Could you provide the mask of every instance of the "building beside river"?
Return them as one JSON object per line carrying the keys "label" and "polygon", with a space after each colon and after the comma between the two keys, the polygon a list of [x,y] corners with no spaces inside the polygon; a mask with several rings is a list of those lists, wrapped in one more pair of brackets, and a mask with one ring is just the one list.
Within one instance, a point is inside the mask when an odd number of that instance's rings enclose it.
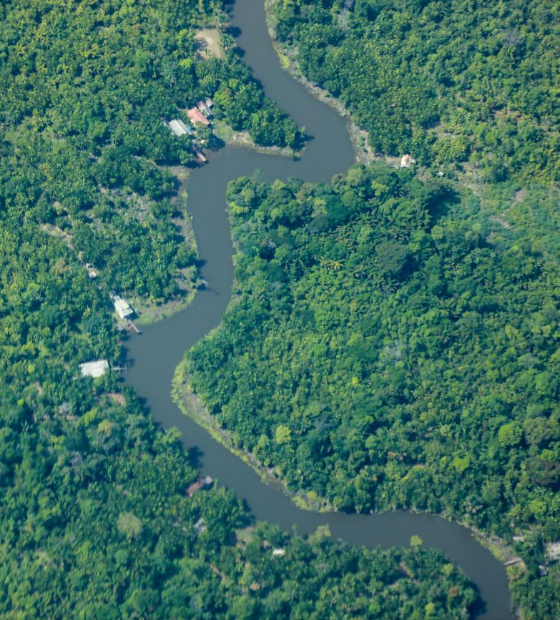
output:
{"label": "building beside river", "polygon": [[127,302],[118,295],[114,295],[112,298],[115,310],[120,318],[124,320],[129,319],[134,314],[133,310]]}
{"label": "building beside river", "polygon": [[196,107],[189,109],[187,113],[190,119],[193,124],[200,123],[206,126],[208,126],[211,124],[208,118]]}
{"label": "building beside river", "polygon": [[96,361],[88,362],[80,364],[80,372],[82,377],[87,377],[98,378],[106,374],[109,369],[109,364],[107,360],[98,360]]}
{"label": "building beside river", "polygon": [[187,489],[187,493],[188,497],[192,497],[198,491],[204,488],[211,486],[214,480],[209,476],[201,477],[194,483],[190,485]]}

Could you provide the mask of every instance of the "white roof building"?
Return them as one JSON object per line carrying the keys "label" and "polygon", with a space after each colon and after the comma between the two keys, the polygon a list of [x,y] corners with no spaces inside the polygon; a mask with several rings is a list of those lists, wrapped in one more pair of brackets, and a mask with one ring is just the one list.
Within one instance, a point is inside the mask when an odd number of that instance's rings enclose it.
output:
{"label": "white roof building", "polygon": [[103,376],[109,369],[109,364],[107,360],[99,360],[80,364],[80,371],[82,377],[90,377],[97,378]]}
{"label": "white roof building", "polygon": [[113,299],[114,307],[118,315],[122,319],[126,319],[134,313],[130,306],[125,300],[118,296],[114,296]]}
{"label": "white roof building", "polygon": [[189,129],[183,121],[179,119],[175,119],[170,121],[168,125],[171,130],[176,136],[180,137],[189,133]]}

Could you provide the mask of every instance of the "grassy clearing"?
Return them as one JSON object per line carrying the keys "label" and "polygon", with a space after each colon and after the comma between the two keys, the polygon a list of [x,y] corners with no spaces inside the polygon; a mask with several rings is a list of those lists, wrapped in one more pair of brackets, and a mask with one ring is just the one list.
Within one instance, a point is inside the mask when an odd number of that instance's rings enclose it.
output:
{"label": "grassy clearing", "polygon": [[195,38],[200,43],[200,53],[206,59],[214,57],[220,59],[224,57],[225,55],[221,45],[221,33],[216,29],[202,29],[196,33]]}

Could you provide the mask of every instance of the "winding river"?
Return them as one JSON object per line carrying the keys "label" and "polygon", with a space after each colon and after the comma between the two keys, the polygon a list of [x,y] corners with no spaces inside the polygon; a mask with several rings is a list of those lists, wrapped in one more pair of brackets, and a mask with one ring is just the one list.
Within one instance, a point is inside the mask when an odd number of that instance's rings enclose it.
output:
{"label": "winding river", "polygon": [[407,546],[413,534],[419,535],[427,546],[436,547],[450,556],[466,573],[477,586],[485,605],[481,618],[500,620],[511,618],[510,597],[505,569],[473,536],[468,529],[433,515],[399,512],[371,515],[308,512],[300,509],[275,485],[263,483],[253,470],[212,438],[207,432],[181,413],[170,397],[172,374],[186,351],[219,324],[229,302],[233,277],[233,251],[225,202],[226,185],[231,179],[260,170],[264,179],[271,181],[296,176],[311,182],[322,181],[328,182],[335,173],[344,172],[355,160],[345,119],[318,100],[282,70],[268,35],[262,0],[236,0],[232,13],[232,24],[238,31],[238,44],[244,52],[244,60],[261,82],[268,96],[277,101],[312,137],[301,160],[295,161],[285,157],[261,154],[250,148],[230,146],[210,156],[210,164],[195,171],[188,182],[189,206],[200,254],[203,260],[202,274],[209,284],[208,289],[198,294],[191,306],[169,319],[146,328],[142,336],[133,338],[127,343],[130,366],[127,380],[146,401],[157,421],[166,427],[174,426],[181,429],[185,448],[197,448],[201,472],[212,476],[231,489],[245,502],[256,518],[278,524],[287,531],[294,526],[301,535],[312,533],[320,526],[328,524],[333,536],[353,545],[372,547]]}

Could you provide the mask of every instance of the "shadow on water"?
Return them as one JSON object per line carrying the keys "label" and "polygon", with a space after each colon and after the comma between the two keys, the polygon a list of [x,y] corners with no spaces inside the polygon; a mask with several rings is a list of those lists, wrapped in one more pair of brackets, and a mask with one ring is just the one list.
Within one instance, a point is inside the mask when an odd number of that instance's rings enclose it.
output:
{"label": "shadow on water", "polygon": [[255,472],[181,412],[171,399],[170,392],[173,373],[186,351],[219,324],[230,300],[233,275],[233,249],[225,202],[227,182],[239,176],[250,176],[258,170],[263,179],[270,181],[298,177],[310,182],[329,182],[334,174],[344,172],[355,160],[345,120],[337,113],[321,103],[281,69],[267,32],[262,0],[238,0],[232,9],[232,28],[237,33],[239,46],[245,51],[244,60],[262,84],[268,96],[274,99],[315,138],[308,143],[303,157],[298,160],[272,155],[264,155],[248,148],[229,146],[218,152],[208,152],[209,165],[194,171],[188,183],[189,206],[201,258],[201,275],[208,283],[208,288],[198,293],[192,305],[169,319],[145,328],[142,336],[128,340],[129,371],[125,380],[136,389],[161,425],[180,428],[191,461],[205,474],[210,474],[235,492],[257,518],[278,524],[286,531],[296,530],[301,535],[312,534],[320,525],[329,525],[333,536],[353,545],[390,547],[408,545],[412,535],[420,535],[426,546],[438,548],[450,556],[466,573],[477,586],[486,606],[480,617],[497,620],[511,619],[509,590],[505,569],[473,536],[466,528],[433,515],[401,511],[376,515],[323,514],[300,510],[276,485],[263,483]]}

